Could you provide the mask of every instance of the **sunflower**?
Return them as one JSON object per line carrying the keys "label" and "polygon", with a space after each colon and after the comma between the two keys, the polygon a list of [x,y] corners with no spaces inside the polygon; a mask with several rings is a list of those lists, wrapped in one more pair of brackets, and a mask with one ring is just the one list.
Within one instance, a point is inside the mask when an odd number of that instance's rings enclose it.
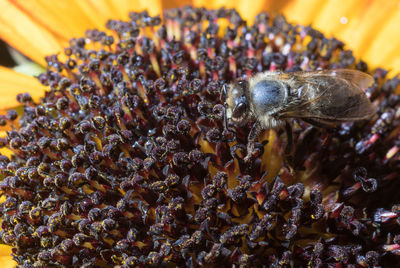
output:
{"label": "sunflower", "polygon": [[[11,267],[16,265],[10,255],[21,265],[37,264],[81,265],[85,263],[95,265],[159,265],[164,263],[209,265],[227,259],[241,266],[266,262],[278,265],[291,265],[303,262],[316,266],[324,261],[365,266],[391,262],[399,252],[398,199],[385,196],[397,185],[398,159],[397,98],[398,78],[386,79],[387,71],[376,67],[383,66],[395,72],[400,70],[400,60],[395,57],[399,43],[395,36],[400,18],[399,4],[395,1],[330,1],[304,0],[298,1],[216,1],[212,4],[202,0],[149,2],[145,1],[29,1],[9,0],[0,2],[0,37],[30,60],[29,70],[41,70],[41,74],[36,77],[0,67],[1,152],[2,234],[3,242],[14,247],[1,245],[1,262]],[[294,136],[297,144],[294,162],[299,171],[294,176],[282,163],[279,134],[272,131],[264,133],[257,144],[258,154],[250,167],[243,162],[247,132],[242,130],[232,133],[222,131],[223,119],[219,93],[221,79],[230,80],[264,69],[313,69],[318,68],[355,68],[372,73],[377,83],[366,94],[380,106],[377,117],[369,123],[344,124],[333,132],[319,132],[300,123],[294,124]],[[247,38],[253,45],[237,50],[234,46]],[[172,8],[184,5],[203,6],[208,8]],[[129,221],[143,222],[133,226]],[[338,39],[344,40],[351,51]]]}

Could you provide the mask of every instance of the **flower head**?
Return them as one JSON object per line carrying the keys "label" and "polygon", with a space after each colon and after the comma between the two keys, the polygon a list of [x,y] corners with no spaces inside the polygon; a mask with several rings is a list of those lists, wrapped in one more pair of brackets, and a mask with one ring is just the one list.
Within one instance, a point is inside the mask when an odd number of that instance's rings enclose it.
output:
{"label": "flower head", "polygon": [[49,90],[38,103],[28,94],[19,94],[16,99],[23,105],[23,115],[11,110],[1,118],[1,124],[12,127],[0,144],[14,152],[13,157],[0,156],[0,169],[3,179],[0,188],[6,200],[1,204],[2,220],[1,236],[4,243],[12,246],[14,259],[21,265],[114,266],[132,267],[153,265],[202,266],[220,265],[259,266],[263,264],[286,266],[312,266],[350,264],[364,267],[397,263],[399,245],[398,196],[394,194],[398,181],[398,96],[394,94],[400,82],[398,78],[386,79],[386,71],[379,69],[372,72],[376,82],[366,93],[379,108],[378,114],[368,122],[346,123],[334,130],[318,130],[300,122],[294,122],[295,152],[293,159],[295,173],[289,172],[280,157],[282,148],[278,132],[266,131],[255,145],[258,151],[256,160],[249,164],[244,162],[248,131],[246,127],[224,129],[224,109],[220,95],[222,84],[266,70],[296,71],[323,68],[353,68],[369,72],[367,64],[357,60],[341,41],[326,37],[314,28],[291,24],[283,17],[260,13],[251,24],[247,24],[235,9],[210,9],[185,7],[165,11],[163,18],[149,16],[147,12],[130,12],[128,21],[108,20],[106,31],[87,30],[84,37],[71,39],[63,55],[46,56],[47,69],[37,78]]}

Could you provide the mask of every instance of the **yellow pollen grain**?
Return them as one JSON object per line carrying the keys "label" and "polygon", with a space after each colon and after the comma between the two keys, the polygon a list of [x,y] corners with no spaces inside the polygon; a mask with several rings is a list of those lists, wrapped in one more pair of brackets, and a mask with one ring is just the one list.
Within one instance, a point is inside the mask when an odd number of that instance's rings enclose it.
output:
{"label": "yellow pollen grain", "polygon": [[115,241],[113,239],[109,238],[107,238],[103,237],[103,241],[110,245],[111,247],[113,245]]}
{"label": "yellow pollen grain", "polygon": [[87,242],[85,242],[82,244],[82,248],[83,247],[91,249],[95,249],[94,248],[91,243]]}
{"label": "yellow pollen grain", "polygon": [[86,184],[82,186],[83,191],[87,194],[90,194],[94,192],[94,190],[90,188],[87,184]]}

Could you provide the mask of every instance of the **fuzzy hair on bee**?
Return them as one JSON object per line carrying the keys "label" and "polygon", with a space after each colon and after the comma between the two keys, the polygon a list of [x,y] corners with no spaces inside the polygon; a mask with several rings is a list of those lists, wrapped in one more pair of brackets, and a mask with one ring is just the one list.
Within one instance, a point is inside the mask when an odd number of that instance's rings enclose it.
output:
{"label": "fuzzy hair on bee", "polygon": [[249,135],[249,142],[254,141],[262,130],[278,128],[284,126],[289,130],[288,119],[293,118],[299,119],[318,127],[332,127],[342,122],[370,119],[376,112],[376,108],[365,94],[365,89],[374,83],[374,79],[368,74],[356,70],[341,69],[319,71],[285,73],[281,72],[261,72],[250,78],[236,81],[226,88],[226,119],[241,127],[250,121],[255,121]]}

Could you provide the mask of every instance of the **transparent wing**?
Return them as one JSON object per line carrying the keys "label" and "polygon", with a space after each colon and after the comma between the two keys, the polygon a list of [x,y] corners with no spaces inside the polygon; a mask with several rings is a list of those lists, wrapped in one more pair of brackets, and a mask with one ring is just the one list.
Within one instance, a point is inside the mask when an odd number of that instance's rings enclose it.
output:
{"label": "transparent wing", "polygon": [[328,75],[334,77],[338,77],[342,79],[346,80],[353,84],[355,87],[360,88],[364,90],[370,86],[374,83],[374,81],[373,77],[366,73],[357,70],[345,69],[335,69],[333,70],[328,70],[312,72],[309,74],[314,75],[312,74],[319,75]]}
{"label": "transparent wing", "polygon": [[330,70],[311,72],[300,72],[290,74],[290,81],[291,91],[288,104],[279,114],[283,117],[310,118],[322,120],[341,121],[349,121],[367,119],[376,113],[376,108],[369,100],[365,94],[364,90],[374,82],[372,77],[360,71],[343,69]]}

